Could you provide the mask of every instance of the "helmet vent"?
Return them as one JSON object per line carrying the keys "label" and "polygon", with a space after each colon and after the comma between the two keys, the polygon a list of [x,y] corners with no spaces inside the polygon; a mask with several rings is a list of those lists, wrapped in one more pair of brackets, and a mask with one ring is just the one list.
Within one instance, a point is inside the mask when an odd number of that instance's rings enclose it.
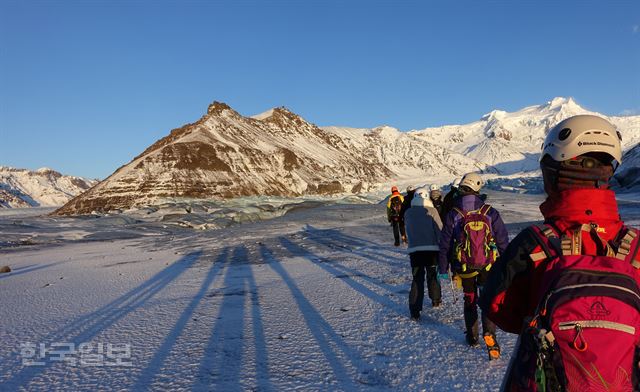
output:
{"label": "helmet vent", "polygon": [[558,136],[561,141],[565,140],[569,137],[571,133],[571,129],[569,128],[565,128],[560,131],[559,136]]}
{"label": "helmet vent", "polygon": [[620,132],[618,131],[616,131],[618,139],[621,141],[622,141],[622,137]]}

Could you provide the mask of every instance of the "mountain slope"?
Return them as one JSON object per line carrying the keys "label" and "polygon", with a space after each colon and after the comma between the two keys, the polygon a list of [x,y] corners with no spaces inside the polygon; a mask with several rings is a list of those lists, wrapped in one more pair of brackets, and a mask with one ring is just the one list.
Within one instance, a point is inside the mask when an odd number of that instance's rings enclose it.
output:
{"label": "mountain slope", "polygon": [[33,171],[0,166],[0,208],[11,208],[45,206],[61,206],[76,196],[93,186],[98,181],[85,179],[80,177],[63,175],[51,169],[43,168]]}
{"label": "mountain slope", "polygon": [[[254,195],[293,196],[309,194],[362,193],[390,183],[445,183],[470,171],[481,171],[489,177],[508,176],[538,169],[539,148],[548,129],[561,120],[575,114],[592,113],[581,107],[571,98],[556,98],[543,105],[531,106],[512,113],[496,110],[468,125],[453,125],[406,132],[387,126],[368,129],[337,127],[319,128],[281,106],[252,117],[244,117],[223,103],[215,102],[209,106],[207,113],[196,122],[171,131],[109,177],[56,212],[60,214],[80,214],[157,203],[173,198],[227,198]],[[640,141],[640,116],[608,118],[620,128],[626,150]]]}
{"label": "mountain slope", "polygon": [[243,117],[225,104],[216,102],[210,106],[206,115],[196,122],[174,130],[166,137],[159,140],[104,181],[58,210],[57,214],[74,214],[154,203],[166,198],[180,197],[195,198],[224,198],[253,195],[297,196],[305,194],[326,194],[367,191],[373,183],[382,182],[406,172],[454,172],[486,169],[481,163],[428,141],[419,139],[387,126],[355,133],[323,130],[284,108],[276,108],[255,118]]}
{"label": "mountain slope", "polygon": [[548,130],[563,119],[580,114],[593,114],[606,118],[619,128],[623,136],[623,149],[626,150],[638,144],[640,140],[640,116],[610,117],[584,109],[571,98],[558,97],[542,105],[531,106],[512,113],[495,110],[482,117],[479,121],[465,125],[452,125],[413,131],[409,133],[421,138],[427,138],[493,167],[501,174],[508,175],[524,171],[537,170],[540,148]]}

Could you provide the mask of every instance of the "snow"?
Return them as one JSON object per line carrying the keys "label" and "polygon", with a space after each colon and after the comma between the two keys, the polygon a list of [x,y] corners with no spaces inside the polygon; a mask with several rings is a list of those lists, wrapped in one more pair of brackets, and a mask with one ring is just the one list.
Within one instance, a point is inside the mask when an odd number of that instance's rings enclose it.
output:
{"label": "snow", "polygon": [[[505,355],[500,360],[489,362],[485,350],[470,348],[464,344],[461,293],[444,286],[444,308],[431,309],[427,299],[421,322],[409,320],[407,302],[411,276],[406,250],[391,246],[392,235],[385,218],[384,206],[376,203],[324,202],[305,208],[294,208],[274,219],[237,224],[221,230],[199,230],[178,226],[163,226],[159,218],[144,218],[144,213],[157,214],[164,210],[134,210],[116,215],[76,218],[49,218],[27,209],[0,213],[0,231],[30,241],[0,245],[0,265],[10,265],[14,272],[1,275],[0,340],[5,343],[0,351],[0,390],[295,390],[423,390],[442,391],[497,390],[515,342],[515,335],[497,334]],[[43,366],[23,366],[19,344],[29,342],[50,347],[55,343],[92,344],[96,355],[98,344],[131,345],[130,366],[89,366],[53,361],[53,352],[45,356]],[[543,196],[489,192],[489,201],[500,210],[512,236],[541,217],[537,207]],[[637,224],[640,217],[637,196],[621,202],[622,217]],[[236,202],[238,210],[279,201],[254,199]],[[192,206],[192,215],[208,215],[209,208]],[[90,360],[76,351],[69,359]]]}
{"label": "snow", "polygon": [[5,207],[12,208],[16,207],[59,206],[67,202],[75,196],[92,186],[97,181],[71,176],[63,175],[49,168],[44,167],[34,171],[13,168],[0,165],[0,208]]}
{"label": "snow", "polygon": [[261,113],[250,117],[258,120],[263,120],[268,118],[272,116],[274,112],[274,109],[270,109],[262,113]]}

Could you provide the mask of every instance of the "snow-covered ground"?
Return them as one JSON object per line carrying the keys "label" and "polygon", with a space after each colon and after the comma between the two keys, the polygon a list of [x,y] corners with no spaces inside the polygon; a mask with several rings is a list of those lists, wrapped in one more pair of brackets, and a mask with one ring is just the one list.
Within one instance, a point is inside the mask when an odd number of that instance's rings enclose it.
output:
{"label": "snow-covered ground", "polygon": [[[433,310],[427,301],[420,323],[409,320],[407,303],[411,276],[406,250],[392,246],[392,231],[386,223],[384,205],[331,203],[290,208],[274,219],[231,225],[219,230],[204,230],[141,216],[141,212],[100,217],[58,218],[39,216],[48,210],[15,210],[0,214],[0,266],[9,265],[14,272],[0,275],[0,391],[31,390],[218,390],[384,390],[497,391],[516,338],[500,332],[498,338],[505,352],[501,360],[490,362],[484,349],[469,348],[464,343],[461,293],[444,287],[444,308]],[[488,201],[502,212],[511,236],[541,217],[537,207],[543,195],[490,192]],[[640,222],[639,197],[627,194],[621,204],[622,217],[637,226]]]}

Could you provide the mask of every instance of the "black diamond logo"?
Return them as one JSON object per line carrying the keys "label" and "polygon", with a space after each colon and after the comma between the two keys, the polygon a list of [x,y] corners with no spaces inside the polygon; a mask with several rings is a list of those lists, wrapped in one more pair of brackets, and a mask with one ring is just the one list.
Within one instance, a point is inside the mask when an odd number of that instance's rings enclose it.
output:
{"label": "black diamond logo", "polygon": [[582,146],[583,143],[582,142],[578,142],[578,146]]}

